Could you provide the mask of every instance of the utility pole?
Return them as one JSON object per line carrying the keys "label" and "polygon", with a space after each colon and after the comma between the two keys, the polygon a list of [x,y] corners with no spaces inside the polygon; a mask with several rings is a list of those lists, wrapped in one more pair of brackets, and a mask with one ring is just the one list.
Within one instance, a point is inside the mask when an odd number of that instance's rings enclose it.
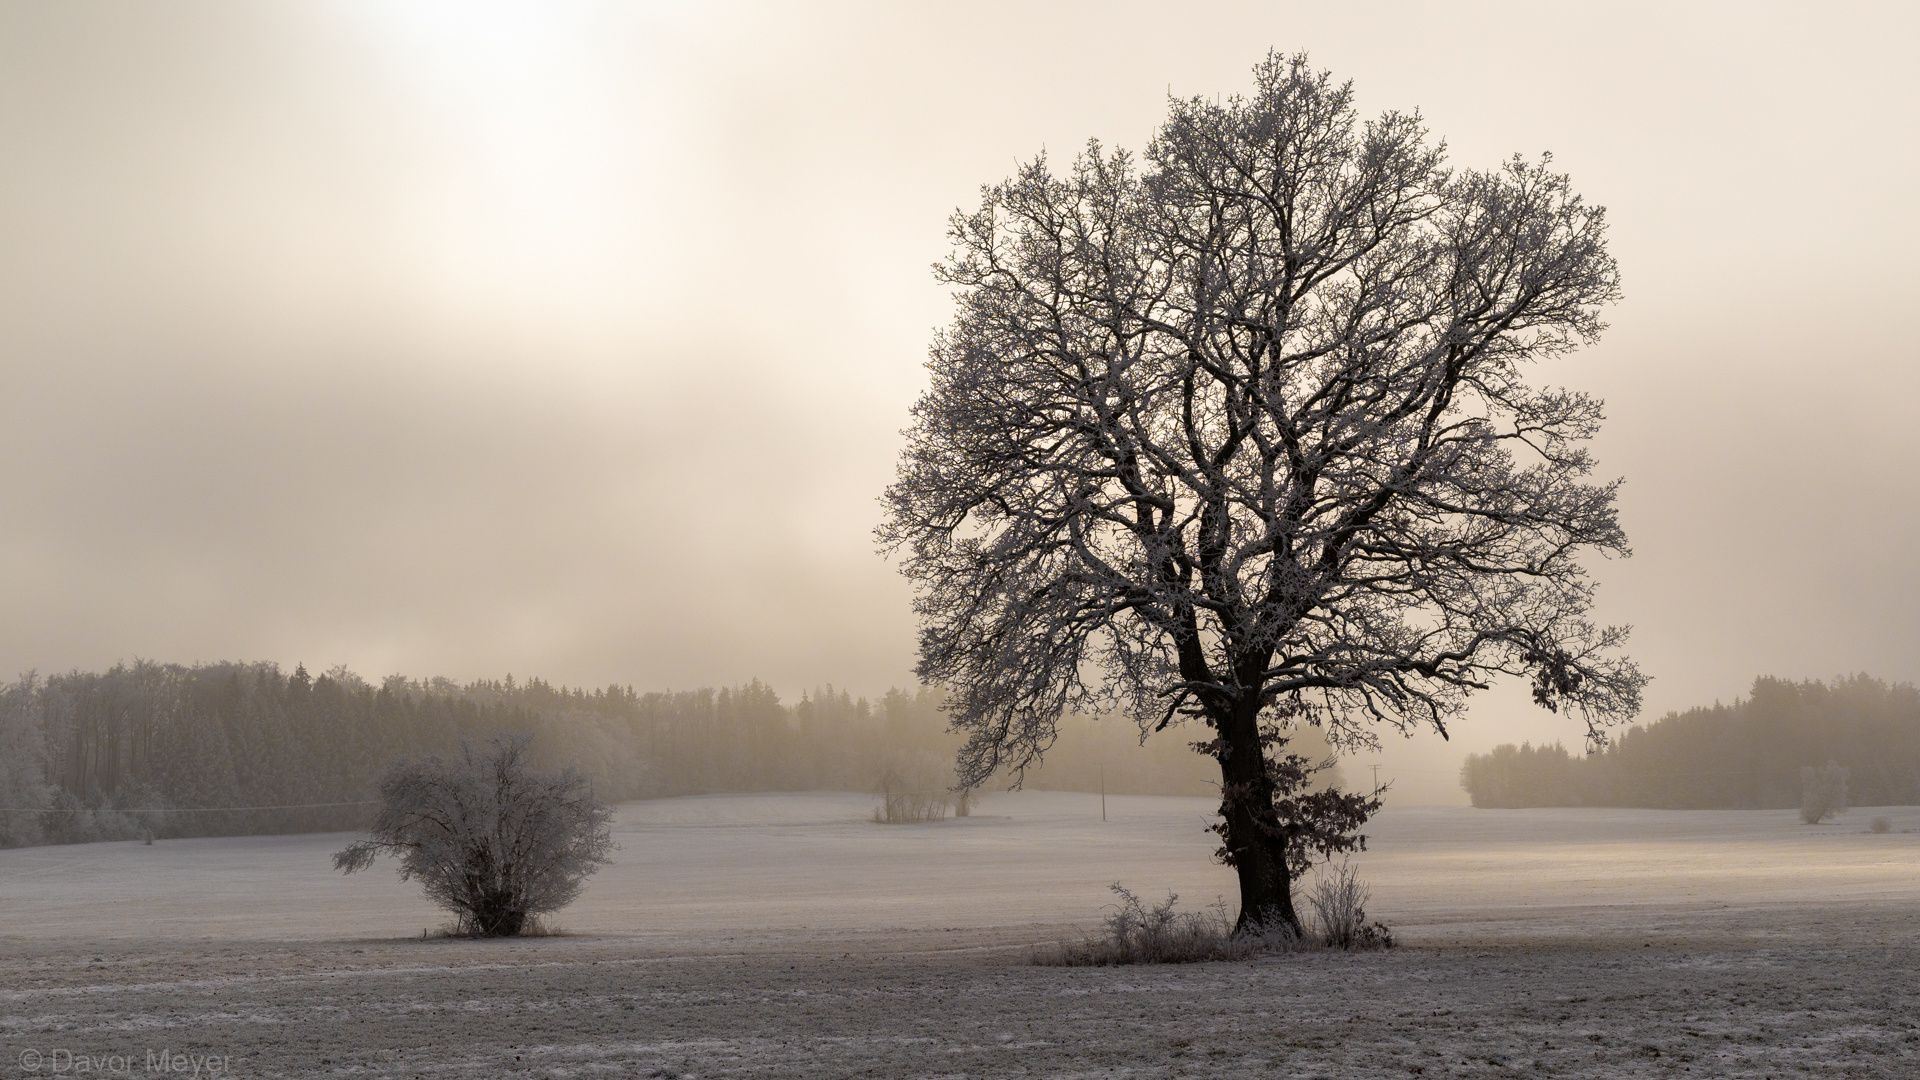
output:
{"label": "utility pole", "polygon": [[1378,777],[1380,766],[1378,763],[1370,765],[1373,773],[1373,789],[1376,793],[1380,790],[1380,786]]}
{"label": "utility pole", "polygon": [[1102,816],[1102,822],[1107,821],[1106,797],[1104,782],[1104,763],[1100,763],[1100,785]]}

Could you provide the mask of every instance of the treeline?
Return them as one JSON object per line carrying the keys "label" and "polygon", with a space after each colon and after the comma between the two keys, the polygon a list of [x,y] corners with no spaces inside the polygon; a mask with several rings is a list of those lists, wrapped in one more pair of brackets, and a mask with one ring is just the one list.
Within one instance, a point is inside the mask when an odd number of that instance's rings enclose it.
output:
{"label": "treeline", "polygon": [[[390,677],[376,687],[341,667],[313,679],[302,666],[289,675],[272,663],[177,665],[142,662],[101,672],[23,678],[0,688],[0,846],[127,838],[345,830],[365,825],[380,775],[400,756],[453,750],[460,742],[502,731],[529,731],[541,766],[576,765],[593,778],[596,794],[609,801],[722,792],[877,789],[884,784],[945,788],[959,738],[949,733],[933,691],[893,689],[874,702],[828,686],[787,705],[764,683],[680,692],[636,693],[630,686],[583,690],[509,678],[468,683]],[[1211,794],[1217,774],[1176,729],[1140,745],[1130,723],[1069,718],[1044,766],[1028,773],[1028,787],[1144,794]]]}
{"label": "treeline", "polygon": [[1801,767],[1835,762],[1849,769],[1849,798],[1863,806],[1920,804],[1920,692],[1911,683],[1889,684],[1862,674],[1826,682],[1758,678],[1746,699],[1672,714],[1645,726],[1634,725],[1599,752],[1577,757],[1561,746],[1502,745],[1488,755],[1469,755],[1460,778],[1476,807],[1596,806],[1658,808],[1788,808],[1802,805]]}

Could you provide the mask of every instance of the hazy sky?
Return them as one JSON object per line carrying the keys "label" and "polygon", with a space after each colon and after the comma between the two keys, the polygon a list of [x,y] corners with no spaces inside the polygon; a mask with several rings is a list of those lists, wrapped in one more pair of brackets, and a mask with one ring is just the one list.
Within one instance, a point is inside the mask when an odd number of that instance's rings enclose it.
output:
{"label": "hazy sky", "polygon": [[[1242,92],[1267,49],[1301,50],[1355,85],[1363,112],[1419,108],[1460,167],[1550,150],[1587,199],[1607,206],[1627,292],[1602,343],[1545,374],[1608,399],[1602,470],[1628,478],[1621,505],[1636,557],[1600,567],[1603,618],[1636,625],[1632,652],[1652,676],[1647,715],[1742,695],[1755,675],[1920,677],[1920,358],[1911,332],[1920,252],[1920,9],[1908,4],[1191,4],[1135,3],[146,4],[12,1],[0,21],[0,672],[102,667],[127,658],[344,663],[364,674],[541,675],[558,682],[681,688],[764,677],[788,696],[827,680],[870,694],[912,678],[910,591],[870,541],[932,330],[949,318],[949,298],[931,276],[949,214],[1043,148],[1065,160],[1089,138],[1139,149],[1176,95]],[[1488,694],[1442,754],[1424,739],[1388,753],[1406,793],[1452,798],[1459,754],[1511,738],[1578,740],[1574,726],[1530,709],[1517,685]]]}

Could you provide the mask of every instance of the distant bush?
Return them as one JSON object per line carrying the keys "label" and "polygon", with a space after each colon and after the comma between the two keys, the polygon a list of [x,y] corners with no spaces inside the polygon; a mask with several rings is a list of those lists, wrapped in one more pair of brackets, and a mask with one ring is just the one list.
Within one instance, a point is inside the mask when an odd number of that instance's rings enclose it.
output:
{"label": "distant bush", "polygon": [[909,824],[944,820],[954,806],[956,793],[950,786],[953,774],[950,759],[930,753],[892,755],[885,763],[875,793],[881,801],[872,818],[873,822],[885,824]]}
{"label": "distant bush", "polygon": [[882,804],[875,809],[872,821],[883,824],[910,824],[944,820],[949,812],[948,793],[944,791],[914,790],[895,791],[888,789],[881,793]]}
{"label": "distant bush", "polygon": [[1882,815],[1873,818],[1870,823],[1870,829],[1873,833],[1880,834],[1889,833],[1892,829],[1892,822],[1890,817]]}
{"label": "distant bush", "polygon": [[1806,824],[1817,824],[1844,813],[1848,808],[1847,780],[1849,770],[1830,760],[1825,767],[1805,766],[1801,768],[1802,792],[1801,817]]}

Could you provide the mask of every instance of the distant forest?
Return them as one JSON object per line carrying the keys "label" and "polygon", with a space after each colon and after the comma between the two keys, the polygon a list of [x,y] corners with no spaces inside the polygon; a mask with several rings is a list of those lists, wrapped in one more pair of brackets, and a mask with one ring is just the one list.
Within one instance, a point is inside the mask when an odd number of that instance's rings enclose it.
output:
{"label": "distant forest", "polygon": [[1891,685],[1863,674],[1824,682],[1758,678],[1747,698],[1669,715],[1651,724],[1631,727],[1599,752],[1576,758],[1561,746],[1502,745],[1488,755],[1469,755],[1460,778],[1476,807],[1597,806],[1659,808],[1781,808],[1801,806],[1801,767],[1835,762],[1849,769],[1848,790],[1854,805],[1920,805],[1920,692],[1910,683]]}
{"label": "distant forest", "polygon": [[[272,663],[216,663],[190,667],[143,662],[102,672],[24,678],[0,688],[0,846],[127,838],[345,830],[364,826],[379,777],[404,755],[452,751],[460,741],[503,731],[529,731],[543,766],[578,765],[606,801],[724,792],[944,788],[951,784],[957,737],[948,733],[933,691],[891,689],[875,703],[829,686],[786,705],[765,683],[668,693],[637,693],[630,687],[567,689],[539,681],[414,681],[395,675],[376,687],[340,667],[312,679],[302,666],[289,676]],[[1172,729],[1139,745],[1136,727],[1125,721],[1069,717],[1042,767],[1028,772],[1027,787],[1093,791],[1102,783],[1112,793],[1206,795],[1216,791],[1217,766],[1191,750],[1184,732]],[[1309,729],[1304,752],[1325,754],[1325,742]]]}

